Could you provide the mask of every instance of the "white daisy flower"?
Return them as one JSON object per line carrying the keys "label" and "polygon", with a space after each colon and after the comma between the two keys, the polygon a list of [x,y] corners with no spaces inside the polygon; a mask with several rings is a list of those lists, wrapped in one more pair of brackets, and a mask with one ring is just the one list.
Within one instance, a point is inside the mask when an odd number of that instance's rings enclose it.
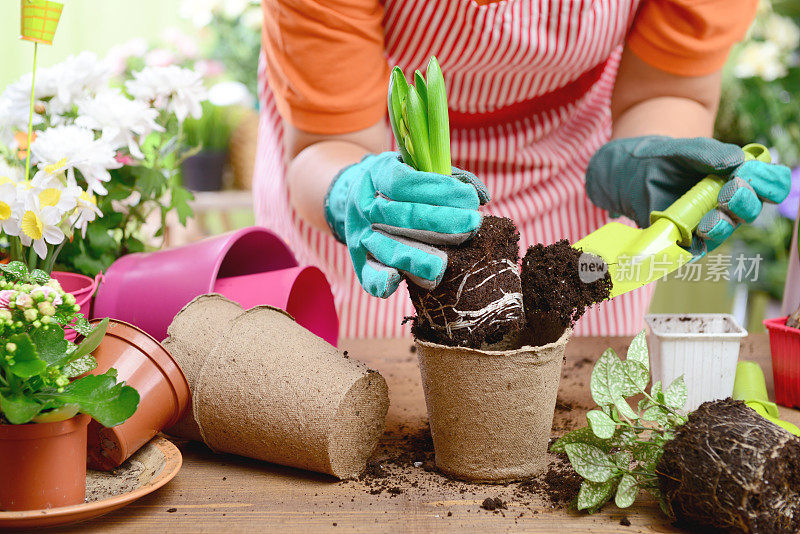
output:
{"label": "white daisy flower", "polygon": [[20,229],[17,215],[20,207],[20,203],[16,186],[14,183],[4,183],[0,185],[0,228],[5,235],[15,236],[19,235]]}
{"label": "white daisy flower", "polygon": [[40,169],[64,161],[62,166],[66,171],[69,182],[76,182],[74,170],[79,170],[90,191],[102,195],[108,194],[103,184],[111,179],[109,169],[115,169],[123,166],[115,158],[115,151],[109,143],[102,139],[94,140],[94,133],[89,129],[76,125],[68,125],[50,128],[40,133],[31,146],[32,155],[36,160]]}
{"label": "white daisy flower", "polygon": [[768,82],[786,76],[788,71],[783,63],[781,49],[773,42],[768,41],[766,42],[755,41],[746,44],[741,51],[736,59],[734,67],[734,75],[739,78],[749,78],[757,76]]}
{"label": "white daisy flower", "polygon": [[71,184],[64,186],[50,187],[37,191],[40,204],[43,207],[55,207],[62,216],[72,211],[77,206],[77,199],[83,191],[78,185]]}
{"label": "white daisy flower", "polygon": [[24,179],[24,168],[14,165],[9,164],[4,158],[0,157],[0,183],[11,182],[18,182]]}
{"label": "white daisy flower", "polygon": [[138,159],[145,159],[139,145],[145,136],[154,131],[163,132],[164,128],[155,122],[159,112],[143,102],[125,97],[119,90],[114,89],[100,92],[94,98],[82,100],[78,104],[79,117],[74,121],[77,125],[101,132],[101,139],[106,142],[114,149],[126,147],[132,156]]}
{"label": "white daisy flower", "polygon": [[65,236],[60,227],[62,217],[57,208],[52,206],[41,207],[37,194],[29,194],[25,200],[24,206],[20,211],[20,231],[19,236],[23,245],[27,247],[32,246],[37,255],[43,259],[47,257],[47,244],[57,245],[64,241]]}
{"label": "white daisy flower", "polygon": [[80,230],[83,237],[85,236],[88,225],[98,217],[104,216],[98,207],[96,197],[90,193],[83,191],[77,198],[77,205],[69,220],[71,226],[74,226],[76,230]]}
{"label": "white daisy flower", "polygon": [[203,86],[201,75],[191,70],[172,65],[163,67],[146,67],[141,71],[133,73],[135,79],[126,82],[126,87],[131,95],[138,99],[148,103],[159,109],[163,109],[175,114],[181,123],[190,115],[198,119],[202,114],[201,102],[207,98],[206,90]]}

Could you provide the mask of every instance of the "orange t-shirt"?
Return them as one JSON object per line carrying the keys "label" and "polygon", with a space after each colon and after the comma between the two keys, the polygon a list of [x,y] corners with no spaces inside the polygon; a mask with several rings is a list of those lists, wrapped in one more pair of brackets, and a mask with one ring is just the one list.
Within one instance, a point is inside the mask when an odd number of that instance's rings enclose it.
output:
{"label": "orange t-shirt", "polygon": [[[281,116],[297,128],[318,134],[338,134],[363,129],[379,121],[386,113],[386,92],[389,69],[384,56],[383,6],[379,0],[262,0],[264,21],[262,41],[270,77],[270,84]],[[654,67],[680,76],[699,76],[713,73],[722,67],[733,44],[743,37],[753,19],[758,0],[642,0],[627,39],[627,45],[637,56]],[[482,5],[493,0],[474,0]]]}

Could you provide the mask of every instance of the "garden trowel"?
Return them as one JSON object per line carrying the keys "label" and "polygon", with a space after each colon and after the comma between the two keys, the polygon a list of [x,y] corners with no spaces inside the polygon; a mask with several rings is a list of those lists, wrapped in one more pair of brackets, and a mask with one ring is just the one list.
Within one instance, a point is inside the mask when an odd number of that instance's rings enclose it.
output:
{"label": "garden trowel", "polygon": [[[709,174],[665,210],[652,212],[650,216],[650,226],[643,229],[632,228],[620,223],[612,222],[607,224],[575,243],[573,247],[603,259],[606,265],[589,257],[582,257],[579,263],[581,279],[588,282],[601,277],[607,268],[613,284],[609,297],[614,297],[645,285],[658,279],[701,257],[693,255],[690,250],[693,232],[704,215],[717,206],[719,192],[727,179]],[[757,144],[749,144],[743,148],[746,160],[758,160],[770,163],[770,154],[764,146]]]}
{"label": "garden trowel", "polygon": [[779,419],[779,413],[777,405],[769,400],[766,388],[766,384],[763,372],[758,364],[752,361],[740,361],[737,365],[732,398],[736,400],[742,400],[751,408],[765,418],[795,435],[800,437],[800,429],[791,423]]}

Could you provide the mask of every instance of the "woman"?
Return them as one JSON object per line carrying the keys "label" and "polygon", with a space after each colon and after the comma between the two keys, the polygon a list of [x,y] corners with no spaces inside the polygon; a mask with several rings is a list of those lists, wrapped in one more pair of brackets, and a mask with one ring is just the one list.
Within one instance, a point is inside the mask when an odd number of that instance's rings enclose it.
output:
{"label": "woman", "polygon": [[[413,313],[405,288],[396,288],[403,271],[432,286],[446,265],[435,246],[467,239],[481,223],[474,210],[487,198],[480,195],[484,182],[492,199],[481,212],[513,218],[521,233],[521,248],[566,238],[574,242],[620,214],[646,227],[650,211],[662,209],[710,171],[730,179],[720,196],[720,208],[711,212],[696,231],[698,252],[718,246],[741,222],[752,222],[764,201],[779,201],[788,194],[788,169],[759,163],[744,165],[740,149],[710,139],[720,90],[720,71],[732,46],[746,31],[755,12],[756,0],[642,0],[512,0],[501,2],[458,0],[263,0],[262,116],[255,191],[258,220],[291,244],[300,262],[320,266],[332,282],[344,337],[388,337],[403,334],[402,318]],[[386,95],[390,65],[398,65],[407,73],[424,68],[430,55],[436,55],[444,72],[450,109],[453,166],[467,170],[449,184],[418,174],[391,155],[371,156],[391,149],[386,116]],[[614,299],[589,312],[575,328],[578,335],[625,335],[640,330],[653,288],[647,287]],[[387,207],[369,203],[371,192],[378,201],[405,200]],[[436,181],[436,185],[403,191],[404,185]],[[389,189],[406,198],[377,198]]]}

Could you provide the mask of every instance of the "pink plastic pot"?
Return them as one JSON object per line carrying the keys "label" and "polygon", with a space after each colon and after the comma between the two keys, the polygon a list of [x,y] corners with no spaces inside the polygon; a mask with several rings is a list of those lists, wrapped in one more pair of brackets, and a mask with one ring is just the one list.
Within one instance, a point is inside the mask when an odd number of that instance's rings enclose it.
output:
{"label": "pink plastic pot", "polygon": [[[84,275],[75,273],[55,271],[51,273],[51,277],[58,281],[64,291],[74,296],[81,309],[80,311],[88,318],[91,314],[92,304],[92,298],[94,294],[101,276],[100,274],[94,279]],[[78,333],[70,328],[65,328],[65,337],[70,341],[75,341]]]}
{"label": "pink plastic pot", "polygon": [[262,273],[217,279],[213,290],[233,300],[247,309],[259,305],[267,304],[287,311],[299,324],[335,346],[338,339],[338,320],[330,287],[323,272],[316,267],[309,266],[284,269]]}
{"label": "pink plastic pot", "polygon": [[787,316],[778,318],[764,320],[763,322],[769,333],[770,346],[776,403],[788,407],[800,407],[800,329],[786,326]]}
{"label": "pink plastic pot", "polygon": [[[168,326],[181,308],[198,295],[219,291],[247,307],[259,304],[269,304],[282,307],[297,302],[298,308],[294,311],[309,320],[302,325],[335,344],[335,333],[331,339],[331,321],[338,323],[333,307],[325,307],[323,312],[316,313],[313,308],[320,305],[309,299],[306,309],[300,309],[298,304],[308,297],[307,282],[324,294],[321,298],[332,300],[326,280],[323,292],[318,274],[295,273],[270,279],[261,276],[247,277],[298,267],[297,262],[286,244],[271,231],[258,227],[249,227],[177,248],[148,253],[131,254],[118,259],[105,273],[94,302],[94,318],[110,317],[136,325],[158,340],[164,340]],[[237,281],[229,280],[218,286],[221,279],[241,278]]]}

